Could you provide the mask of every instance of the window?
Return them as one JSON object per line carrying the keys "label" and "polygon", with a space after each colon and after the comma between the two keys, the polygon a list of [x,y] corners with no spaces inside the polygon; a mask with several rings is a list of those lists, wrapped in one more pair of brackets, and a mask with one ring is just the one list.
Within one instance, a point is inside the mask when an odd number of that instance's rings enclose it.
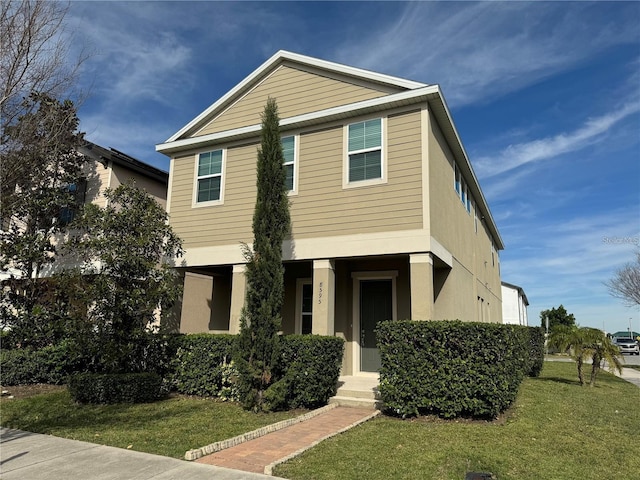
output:
{"label": "window", "polygon": [[217,201],[221,200],[223,159],[223,154],[222,150],[217,150],[212,152],[202,153],[198,157],[197,180],[197,190],[196,194],[198,203]]}
{"label": "window", "polygon": [[85,202],[87,183],[85,179],[82,179],[65,187],[66,192],[73,196],[72,204],[61,207],[58,216],[58,220],[61,225],[67,225],[73,221],[80,208]]}
{"label": "window", "polygon": [[477,235],[478,231],[478,218],[477,203],[474,202],[474,222],[475,232]]}
{"label": "window", "polygon": [[295,191],[295,136],[283,137],[281,141],[283,150],[285,173],[286,171],[286,187],[288,191]]}
{"label": "window", "polygon": [[375,179],[380,179],[383,177],[382,166],[382,119],[379,118],[348,125],[348,183]]}
{"label": "window", "polygon": [[297,279],[296,317],[296,325],[295,332],[301,334],[312,334],[312,317],[313,295],[313,286],[310,278]]}
{"label": "window", "polygon": [[460,170],[454,162],[454,188],[457,194],[468,213],[471,213],[471,204],[472,200],[468,190],[468,187],[461,175]]}

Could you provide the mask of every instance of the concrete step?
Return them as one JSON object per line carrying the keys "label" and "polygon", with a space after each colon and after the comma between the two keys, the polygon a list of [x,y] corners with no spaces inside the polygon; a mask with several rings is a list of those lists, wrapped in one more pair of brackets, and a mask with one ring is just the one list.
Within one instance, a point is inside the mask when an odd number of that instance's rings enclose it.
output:
{"label": "concrete step", "polygon": [[329,404],[338,404],[339,406],[361,408],[367,408],[373,410],[379,409],[379,403],[377,400],[370,398],[361,398],[345,396],[337,395],[329,399]]}
{"label": "concrete step", "polygon": [[336,396],[347,397],[351,397],[361,399],[368,399],[375,400],[379,398],[378,394],[377,389],[372,389],[364,390],[351,388],[343,386],[337,389]]}

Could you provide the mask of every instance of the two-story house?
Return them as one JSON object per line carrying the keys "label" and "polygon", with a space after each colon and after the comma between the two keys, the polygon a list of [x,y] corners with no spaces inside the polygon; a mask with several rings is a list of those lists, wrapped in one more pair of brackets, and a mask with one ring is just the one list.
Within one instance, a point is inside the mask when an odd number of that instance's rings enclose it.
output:
{"label": "two-story house", "polygon": [[277,100],[288,183],[292,226],[291,238],[282,245],[285,268],[285,302],[282,313],[284,333],[309,333],[340,336],[346,340],[343,376],[374,372],[380,367],[374,332],[377,321],[392,319],[459,319],[467,321],[502,322],[499,252],[503,243],[439,87],[286,52],[281,50],[169,139],[155,148],[171,158],[167,207],[173,229],[184,240],[184,290],[180,327],[181,332],[238,332],[246,287],[241,242],[252,243],[252,215],[256,196],[256,155],[260,140],[261,113],[269,96]]}

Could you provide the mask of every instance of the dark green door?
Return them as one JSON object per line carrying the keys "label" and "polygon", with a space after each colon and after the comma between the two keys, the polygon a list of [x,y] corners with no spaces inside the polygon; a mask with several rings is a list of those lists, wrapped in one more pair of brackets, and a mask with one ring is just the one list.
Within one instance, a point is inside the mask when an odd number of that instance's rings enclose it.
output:
{"label": "dark green door", "polygon": [[370,372],[377,372],[380,367],[380,355],[376,343],[375,328],[379,321],[389,320],[393,318],[392,279],[386,280],[361,280],[360,285],[360,344],[361,348],[360,363],[360,367],[361,371]]}

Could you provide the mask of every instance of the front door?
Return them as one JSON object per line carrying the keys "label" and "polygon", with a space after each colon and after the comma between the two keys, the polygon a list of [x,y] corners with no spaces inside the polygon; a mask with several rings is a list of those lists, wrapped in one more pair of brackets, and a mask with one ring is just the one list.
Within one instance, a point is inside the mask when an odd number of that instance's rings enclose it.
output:
{"label": "front door", "polygon": [[373,280],[360,280],[360,346],[361,350],[360,359],[360,370],[364,372],[377,372],[380,368],[380,354],[376,342],[375,329],[379,321],[389,320],[393,319],[393,281],[390,279],[377,279]]}

